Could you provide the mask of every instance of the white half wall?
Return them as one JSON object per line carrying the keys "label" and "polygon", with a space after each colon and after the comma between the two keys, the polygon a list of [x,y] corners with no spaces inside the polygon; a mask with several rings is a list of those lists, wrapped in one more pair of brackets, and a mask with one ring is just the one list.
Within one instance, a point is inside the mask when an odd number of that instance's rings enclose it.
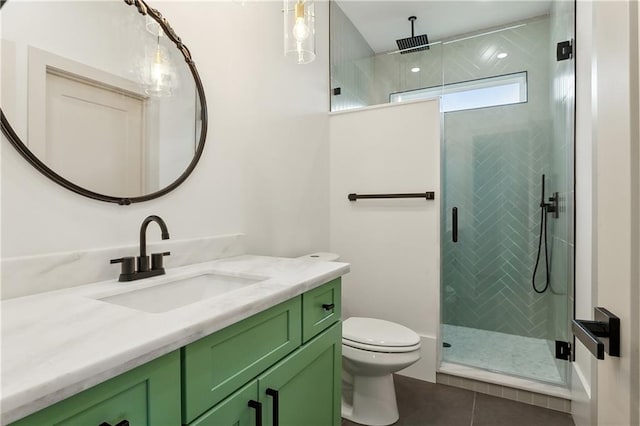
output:
{"label": "white half wall", "polygon": [[[343,317],[360,316],[380,318],[402,324],[416,331],[422,337],[422,359],[403,373],[420,379],[435,382],[438,356],[440,265],[440,115],[438,101],[388,105],[332,114],[329,121],[330,137],[330,249],[341,256],[340,260],[351,263],[351,272],[343,278]],[[346,198],[349,193],[371,194],[380,193],[407,193],[435,191],[435,200],[415,199],[374,199],[351,202]]]}

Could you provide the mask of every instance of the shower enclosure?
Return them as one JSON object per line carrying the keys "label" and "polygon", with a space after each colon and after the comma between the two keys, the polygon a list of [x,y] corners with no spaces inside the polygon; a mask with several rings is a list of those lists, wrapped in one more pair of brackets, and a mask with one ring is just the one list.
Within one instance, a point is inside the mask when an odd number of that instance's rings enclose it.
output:
{"label": "shower enclosure", "polygon": [[[443,348],[442,360],[557,384],[567,383],[566,363],[555,360],[555,340],[566,341],[568,336],[569,300],[568,291],[572,286],[572,254],[573,146],[572,142],[573,114],[573,65],[570,60],[558,61],[555,56],[555,43],[571,39],[571,28],[561,28],[571,11],[560,10],[571,2],[559,2],[549,16],[529,21],[523,26],[445,45],[443,64],[444,83],[475,79],[479,73],[494,74],[527,70],[526,99],[520,103],[444,113],[444,185],[442,290],[442,338],[450,347]],[[559,217],[541,211],[542,174],[547,176],[547,203],[550,192],[559,192]],[[487,67],[483,57],[493,45],[501,52],[510,52],[503,65],[496,61]],[[533,272],[538,256],[540,262],[535,284],[541,291],[546,285],[547,258],[549,272],[548,287],[543,293],[534,292]],[[452,238],[454,208],[457,215],[457,243]],[[546,256],[543,220],[547,220]]]}
{"label": "shower enclosure", "polygon": [[[555,341],[567,341],[573,306],[573,177],[574,61],[561,58],[567,49],[557,49],[558,42],[573,41],[575,6],[573,1],[553,1],[543,15],[433,41],[429,50],[401,55],[369,52],[338,3],[331,3],[332,40],[331,47],[332,81],[332,107],[334,111],[388,102],[396,102],[440,96],[442,115],[442,215],[441,316],[442,362],[459,364],[563,386],[568,380],[567,362],[555,359]],[[540,206],[557,201],[557,215]],[[539,256],[535,286],[540,292],[534,290],[532,275]],[[542,175],[546,176],[546,193],[542,199]],[[541,224],[541,218],[547,219],[546,234]],[[349,38],[349,44],[336,42]]]}

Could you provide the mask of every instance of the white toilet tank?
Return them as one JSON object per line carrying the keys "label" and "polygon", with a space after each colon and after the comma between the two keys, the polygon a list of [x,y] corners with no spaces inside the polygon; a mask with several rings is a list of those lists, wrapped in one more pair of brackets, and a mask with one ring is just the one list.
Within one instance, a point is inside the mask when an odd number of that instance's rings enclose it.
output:
{"label": "white toilet tank", "polygon": [[339,255],[334,253],[324,252],[315,252],[298,257],[299,259],[306,258],[304,259],[309,259],[321,261],[336,261],[339,259]]}

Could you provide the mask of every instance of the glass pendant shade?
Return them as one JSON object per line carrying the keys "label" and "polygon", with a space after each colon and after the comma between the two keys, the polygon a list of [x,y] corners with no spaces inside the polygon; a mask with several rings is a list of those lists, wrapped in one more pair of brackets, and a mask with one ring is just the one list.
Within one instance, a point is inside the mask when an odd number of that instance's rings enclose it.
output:
{"label": "glass pendant shade", "polygon": [[305,64],[311,62],[315,59],[315,27],[314,4],[313,0],[284,0],[284,49],[285,55],[294,59],[297,64]]}
{"label": "glass pendant shade", "polygon": [[157,35],[155,43],[150,43],[145,46],[145,54],[138,68],[138,78],[144,88],[145,93],[153,97],[170,97],[177,84],[177,76],[167,48],[160,42],[162,35]]}

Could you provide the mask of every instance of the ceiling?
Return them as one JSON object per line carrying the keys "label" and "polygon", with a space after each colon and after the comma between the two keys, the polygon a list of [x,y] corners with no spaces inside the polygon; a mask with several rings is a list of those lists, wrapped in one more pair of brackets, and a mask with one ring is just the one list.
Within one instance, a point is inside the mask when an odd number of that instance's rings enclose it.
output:
{"label": "ceiling", "polygon": [[408,1],[380,0],[376,1],[366,0],[336,0],[336,2],[368,42],[371,48],[377,53],[398,50],[394,40],[411,36],[411,27],[408,16],[417,16],[415,23],[415,35],[427,34],[430,42],[478,31],[549,13],[552,0],[470,0]]}

